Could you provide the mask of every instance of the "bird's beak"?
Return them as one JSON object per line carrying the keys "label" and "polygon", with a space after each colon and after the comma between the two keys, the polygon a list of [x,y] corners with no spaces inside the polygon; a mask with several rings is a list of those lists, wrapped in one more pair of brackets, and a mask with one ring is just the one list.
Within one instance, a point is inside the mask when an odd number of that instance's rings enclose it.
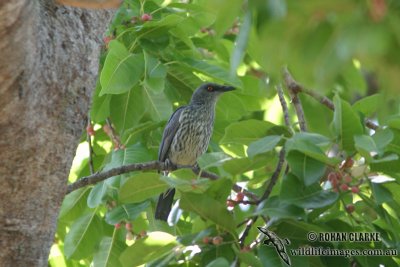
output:
{"label": "bird's beak", "polygon": [[232,86],[221,86],[220,89],[220,91],[225,92],[231,91],[236,89]]}

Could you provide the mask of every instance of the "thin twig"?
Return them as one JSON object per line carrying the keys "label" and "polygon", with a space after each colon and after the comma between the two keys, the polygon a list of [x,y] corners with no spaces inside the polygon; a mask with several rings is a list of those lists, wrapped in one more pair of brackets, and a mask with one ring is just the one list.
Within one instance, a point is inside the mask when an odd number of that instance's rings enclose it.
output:
{"label": "thin twig", "polygon": [[123,144],[122,144],[118,135],[116,131],[112,125],[111,119],[107,117],[106,122],[107,123],[104,127],[103,125],[103,129],[105,132],[110,138],[113,141],[115,149],[123,149],[125,148]]}
{"label": "thin twig", "polygon": [[[310,96],[319,102],[327,107],[332,110],[334,110],[334,105],[332,101],[328,98],[316,92],[316,91],[305,88],[297,82],[294,79],[288,70],[285,67],[284,71],[284,75],[286,83],[293,87],[297,93],[301,92],[306,94]],[[371,120],[367,118],[365,120],[365,125],[369,128],[373,130],[376,130],[380,127]]]}
{"label": "thin twig", "polygon": [[304,111],[302,106],[300,98],[298,97],[298,93],[301,92],[301,86],[297,83],[294,80],[287,69],[288,68],[284,68],[283,73],[285,84],[287,89],[288,89],[291,100],[295,108],[296,113],[299,121],[300,129],[303,133],[307,131],[307,127],[305,119]]}
{"label": "thin twig", "polygon": [[267,187],[259,201],[259,203],[267,199],[270,195],[272,191],[272,190],[276,183],[279,177],[283,166],[285,161],[285,153],[286,153],[284,148],[282,148],[279,154],[279,160],[275,170],[270,179]]}
{"label": "thin twig", "polygon": [[[178,169],[178,167],[171,165],[167,167],[164,163],[157,161],[149,161],[151,162],[138,163],[127,165],[120,166],[106,171],[94,173],[94,174],[84,177],[69,185],[68,186],[66,194],[85,186],[95,184],[102,181],[114,176],[135,171],[148,171],[152,170],[165,171],[172,171]],[[254,194],[234,183],[233,188],[234,192],[241,192],[250,199],[251,199],[255,202],[258,202],[258,197]],[[219,179],[219,176],[213,173],[204,171],[197,168],[192,168],[193,172],[203,178],[207,178],[213,180]]]}
{"label": "thin twig", "polygon": [[291,129],[291,125],[289,115],[288,107],[285,99],[284,96],[283,92],[282,87],[281,85],[277,85],[276,88],[278,94],[279,100],[281,104],[284,115],[285,125]]}
{"label": "thin twig", "polygon": [[166,166],[162,163],[157,161],[150,161],[150,162],[130,164],[131,165],[125,165],[115,168],[108,170],[109,171],[98,172],[88,176],[84,177],[69,185],[67,189],[67,194],[82,187],[89,185],[95,184],[108,178],[118,175],[134,171],[153,170],[166,170]]}
{"label": "thin twig", "polygon": [[[88,130],[87,133],[87,141],[89,148],[89,164],[90,174],[93,174],[94,172],[93,155],[94,153],[91,140],[91,132],[90,134]],[[90,128],[88,127],[92,127],[90,116],[88,116],[87,130],[88,129]]]}

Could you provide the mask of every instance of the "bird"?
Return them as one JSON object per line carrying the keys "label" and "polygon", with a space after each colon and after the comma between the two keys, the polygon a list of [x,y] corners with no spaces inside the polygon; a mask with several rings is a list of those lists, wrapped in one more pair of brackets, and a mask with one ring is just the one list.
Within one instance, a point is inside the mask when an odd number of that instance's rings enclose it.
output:
{"label": "bird", "polygon": [[[204,83],[195,90],[188,105],[179,107],[171,116],[164,130],[158,154],[158,160],[167,166],[197,168],[197,159],[206,152],[213,130],[215,114],[215,106],[220,95],[224,93],[236,89],[232,86],[226,85],[221,85],[214,83]],[[173,202],[176,189],[172,188],[160,195],[157,204],[155,214],[155,219],[165,221],[167,221]]]}

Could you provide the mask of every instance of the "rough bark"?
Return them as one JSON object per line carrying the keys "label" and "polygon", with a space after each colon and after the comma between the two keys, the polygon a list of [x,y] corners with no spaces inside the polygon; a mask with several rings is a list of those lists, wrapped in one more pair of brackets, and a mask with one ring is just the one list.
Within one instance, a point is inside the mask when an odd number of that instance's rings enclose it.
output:
{"label": "rough bark", "polygon": [[59,208],[67,187],[67,178],[76,147],[84,127],[92,90],[95,85],[97,74],[99,53],[102,36],[111,18],[112,11],[91,11],[54,5],[53,1],[12,0],[14,1],[0,1],[0,79],[0,203],[0,266],[46,266],[50,248],[53,242]]}

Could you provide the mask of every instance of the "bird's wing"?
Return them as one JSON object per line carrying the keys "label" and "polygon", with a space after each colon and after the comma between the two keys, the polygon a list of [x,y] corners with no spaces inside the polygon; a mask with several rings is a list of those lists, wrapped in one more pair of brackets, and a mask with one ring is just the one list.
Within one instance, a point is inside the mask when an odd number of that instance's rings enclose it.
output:
{"label": "bird's wing", "polygon": [[168,154],[169,149],[173,139],[179,127],[179,119],[182,112],[185,107],[186,106],[182,106],[177,109],[171,116],[164,130],[161,144],[160,145],[158,156],[158,160],[162,162],[164,162],[165,161]]}

